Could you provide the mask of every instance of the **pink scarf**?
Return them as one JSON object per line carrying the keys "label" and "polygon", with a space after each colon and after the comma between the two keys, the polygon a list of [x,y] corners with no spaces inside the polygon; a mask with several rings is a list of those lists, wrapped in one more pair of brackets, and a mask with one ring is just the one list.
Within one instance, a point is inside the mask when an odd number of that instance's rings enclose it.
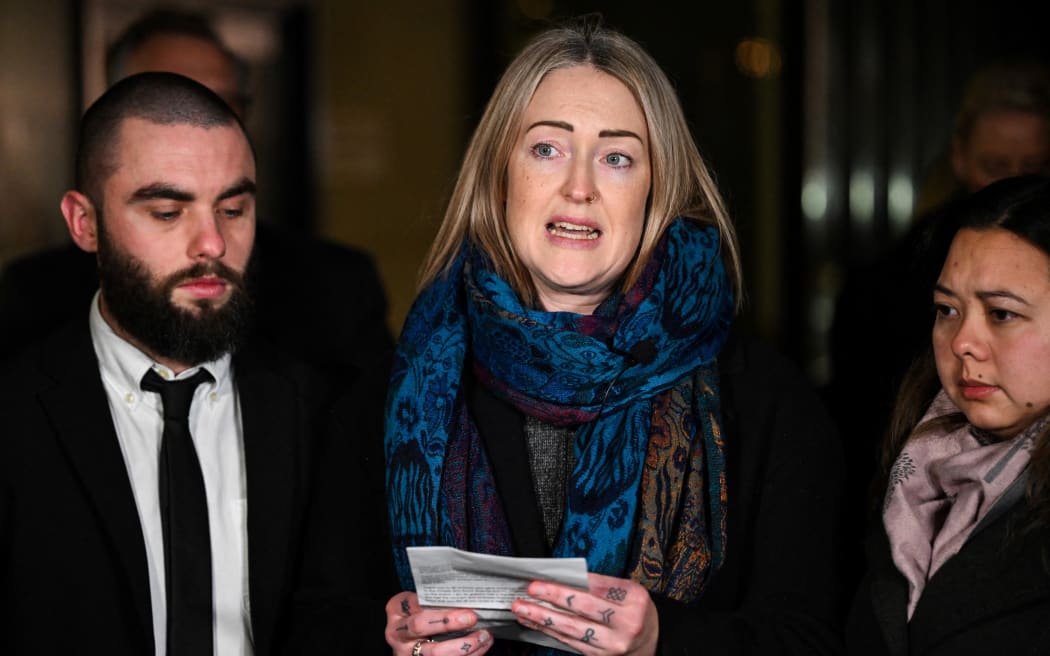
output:
{"label": "pink scarf", "polygon": [[[961,549],[975,527],[1028,465],[1035,438],[1049,419],[1044,417],[1010,440],[989,443],[972,436],[969,423],[949,432],[945,430],[934,431],[908,441],[893,465],[883,507],[883,520],[890,544],[892,559],[909,584],[908,616],[910,620],[926,583],[943,564]],[[937,396],[919,424],[959,411],[943,390]]]}

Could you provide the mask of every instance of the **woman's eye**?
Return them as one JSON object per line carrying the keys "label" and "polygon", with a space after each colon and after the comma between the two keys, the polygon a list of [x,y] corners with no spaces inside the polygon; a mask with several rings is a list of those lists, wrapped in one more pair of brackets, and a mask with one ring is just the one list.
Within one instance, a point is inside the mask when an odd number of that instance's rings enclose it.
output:
{"label": "woman's eye", "polygon": [[621,153],[613,153],[606,156],[605,159],[606,163],[614,167],[620,168],[629,166],[632,162],[630,157]]}
{"label": "woman's eye", "polygon": [[993,320],[1000,323],[1008,321],[1016,317],[1016,313],[1003,309],[990,309],[989,314]]}
{"label": "woman's eye", "polygon": [[546,143],[541,143],[532,147],[533,153],[542,158],[549,158],[555,156],[557,152],[553,145]]}
{"label": "woman's eye", "polygon": [[934,312],[937,319],[945,318],[955,315],[955,310],[950,306],[945,304],[935,303],[934,306]]}

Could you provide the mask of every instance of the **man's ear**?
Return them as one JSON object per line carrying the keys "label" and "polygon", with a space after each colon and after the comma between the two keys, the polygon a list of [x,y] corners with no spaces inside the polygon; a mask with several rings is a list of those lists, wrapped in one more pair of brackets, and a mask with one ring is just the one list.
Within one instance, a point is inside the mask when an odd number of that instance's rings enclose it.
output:
{"label": "man's ear", "polygon": [[78,247],[87,252],[96,252],[98,245],[98,236],[97,212],[91,201],[81,192],[70,190],[63,195],[60,206],[71,237]]}

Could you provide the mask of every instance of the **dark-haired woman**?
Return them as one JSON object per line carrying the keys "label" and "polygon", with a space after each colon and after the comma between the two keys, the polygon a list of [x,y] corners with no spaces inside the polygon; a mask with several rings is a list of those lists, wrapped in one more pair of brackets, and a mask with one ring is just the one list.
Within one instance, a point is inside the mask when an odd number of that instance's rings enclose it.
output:
{"label": "dark-haired woman", "polygon": [[929,655],[1050,653],[1050,181],[1035,176],[996,182],[965,201],[947,229],[950,245],[932,296],[936,313],[932,336],[932,355],[914,366],[900,393],[886,449],[885,495],[879,524],[868,544],[869,568],[853,606],[847,633],[850,653]]}

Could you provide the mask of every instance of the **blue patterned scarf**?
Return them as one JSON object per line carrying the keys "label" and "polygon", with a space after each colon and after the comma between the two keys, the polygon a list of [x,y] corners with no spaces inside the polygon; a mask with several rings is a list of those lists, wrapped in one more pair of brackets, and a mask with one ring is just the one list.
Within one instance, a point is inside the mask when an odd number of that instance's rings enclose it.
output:
{"label": "blue patterned scarf", "polygon": [[[695,600],[724,557],[726,489],[716,358],[729,332],[734,303],[720,255],[717,230],[680,218],[669,227],[633,288],[611,296],[590,315],[528,309],[478,250],[464,245],[450,272],[423,290],[412,307],[398,345],[386,411],[387,488],[396,562],[404,589],[413,589],[405,548],[414,545],[447,545],[478,552],[512,555],[510,534],[485,451],[460,389],[464,365],[471,366],[481,383],[521,411],[553,424],[576,427],[576,464],[569,481],[564,522],[553,555],[586,557],[589,571],[635,579],[654,592],[687,602]],[[633,363],[623,355],[644,340],[656,346],[651,363]]]}

